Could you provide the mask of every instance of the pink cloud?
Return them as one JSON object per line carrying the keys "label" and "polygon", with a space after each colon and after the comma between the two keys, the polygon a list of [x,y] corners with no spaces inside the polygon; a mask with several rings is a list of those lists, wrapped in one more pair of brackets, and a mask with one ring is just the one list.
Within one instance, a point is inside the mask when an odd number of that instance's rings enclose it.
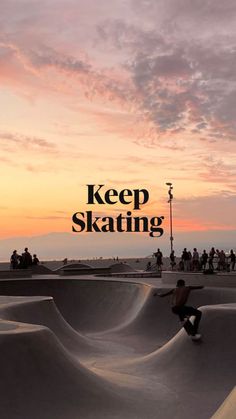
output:
{"label": "pink cloud", "polygon": [[236,228],[235,217],[234,217],[236,198],[235,194],[222,191],[217,194],[202,197],[200,196],[191,198],[189,197],[185,199],[176,199],[174,203],[174,210],[176,227],[191,231],[191,229],[196,230],[232,230]]}
{"label": "pink cloud", "polygon": [[45,139],[37,137],[24,135],[23,134],[7,132],[0,132],[0,142],[4,150],[10,152],[15,151],[18,147],[18,150],[22,150],[26,151],[30,150],[33,151],[46,152],[49,154],[57,154],[57,148],[55,144]]}
{"label": "pink cloud", "polygon": [[[227,39],[222,35],[215,37],[214,22],[229,16],[229,10],[236,10],[233,4],[222,6],[218,1],[209,17],[212,23],[202,40],[196,26],[191,39],[183,38],[182,27],[188,26],[188,19],[201,25],[203,16],[212,10],[212,2],[205,3],[200,2],[197,8],[184,0],[161,2],[157,6],[154,1],[144,2],[140,0],[136,3],[135,12],[137,17],[142,10],[143,23],[137,19],[127,19],[134,11],[131,6],[125,6],[115,1],[112,7],[104,0],[97,5],[91,2],[71,1],[48,2],[44,0],[43,5],[27,2],[28,7],[23,13],[22,8],[16,1],[2,2],[0,23],[3,23],[3,31],[0,41],[1,52],[0,57],[1,70],[0,79],[22,94],[30,96],[44,95],[51,98],[51,94],[68,97],[75,108],[81,99],[112,108],[125,109],[128,115],[136,115],[143,123],[143,131],[140,139],[134,129],[138,145],[152,147],[161,144],[159,140],[183,132],[204,137],[208,140],[225,138],[236,139],[235,110],[235,69],[236,57],[234,46],[235,36],[232,30]],[[184,149],[176,141],[165,145],[173,151]],[[111,66],[109,59],[109,51],[118,58]],[[175,12],[176,28],[171,22],[170,17]],[[155,15],[156,27],[151,25]],[[82,16],[89,18],[82,24]],[[83,27],[83,31],[79,29],[78,21]],[[107,121],[111,117],[107,111]],[[113,129],[118,129],[119,121]],[[16,18],[12,19],[14,9]]]}

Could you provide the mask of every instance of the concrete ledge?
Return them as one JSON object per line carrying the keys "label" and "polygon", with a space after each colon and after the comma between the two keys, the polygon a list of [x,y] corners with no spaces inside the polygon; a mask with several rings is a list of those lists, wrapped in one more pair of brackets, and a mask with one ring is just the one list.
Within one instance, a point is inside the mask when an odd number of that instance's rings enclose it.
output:
{"label": "concrete ledge", "polygon": [[0,279],[6,279],[23,278],[27,278],[32,277],[32,271],[29,269],[16,269],[12,270],[8,270],[0,271]]}
{"label": "concrete ledge", "polygon": [[222,273],[206,274],[195,272],[184,272],[162,271],[162,280],[163,284],[175,284],[180,279],[184,279],[187,285],[200,285],[216,287],[236,287],[236,272],[230,273]]}
{"label": "concrete ledge", "polygon": [[83,275],[87,275],[102,274],[107,274],[111,271],[110,270],[109,268],[67,268],[63,269],[63,268],[58,272],[60,276]]}
{"label": "concrete ledge", "polygon": [[137,272],[138,271],[134,272],[130,272],[116,273],[112,273],[106,276],[117,277],[134,278],[153,278],[153,277],[157,278],[161,278],[161,272],[145,272],[147,271],[141,272]]}

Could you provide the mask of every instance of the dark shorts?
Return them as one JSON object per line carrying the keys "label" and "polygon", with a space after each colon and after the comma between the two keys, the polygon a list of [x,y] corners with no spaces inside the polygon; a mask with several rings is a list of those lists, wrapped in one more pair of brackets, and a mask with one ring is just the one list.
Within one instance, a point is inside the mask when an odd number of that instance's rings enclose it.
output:
{"label": "dark shorts", "polygon": [[182,305],[184,306],[176,306],[172,307],[172,312],[177,315],[178,315],[181,321],[182,321],[188,316],[196,316],[199,312],[200,311],[194,308],[195,307],[188,306]]}

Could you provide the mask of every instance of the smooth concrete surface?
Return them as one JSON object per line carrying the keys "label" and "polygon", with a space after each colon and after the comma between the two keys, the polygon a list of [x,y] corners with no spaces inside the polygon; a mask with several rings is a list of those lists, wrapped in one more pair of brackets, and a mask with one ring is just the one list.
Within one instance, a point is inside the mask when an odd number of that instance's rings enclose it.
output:
{"label": "smooth concrete surface", "polygon": [[155,271],[147,271],[149,272],[143,271],[138,271],[136,272],[132,271],[133,272],[114,273],[112,273],[106,276],[109,276],[117,278],[133,278],[131,279],[138,278],[161,278],[161,272]]}
{"label": "smooth concrete surface", "polygon": [[[203,313],[201,325],[202,341],[195,344],[180,327],[178,319],[170,310],[170,297],[162,298],[153,296],[156,291],[161,292],[162,284],[155,285],[146,283],[93,278],[49,278],[25,279],[0,281],[0,362],[1,366],[0,395],[0,418],[5,419],[172,419],[209,419],[215,414],[234,387],[236,379],[236,288],[206,288],[192,292],[188,305],[200,306]],[[223,410],[230,413],[229,404],[235,405],[235,397],[230,403],[225,402]],[[219,419],[224,419],[228,416],[215,416]]]}
{"label": "smooth concrete surface", "polygon": [[8,269],[9,270],[0,270],[0,279],[13,278],[11,279],[17,278],[21,278],[32,277],[32,270],[30,269],[16,269],[12,270]]}

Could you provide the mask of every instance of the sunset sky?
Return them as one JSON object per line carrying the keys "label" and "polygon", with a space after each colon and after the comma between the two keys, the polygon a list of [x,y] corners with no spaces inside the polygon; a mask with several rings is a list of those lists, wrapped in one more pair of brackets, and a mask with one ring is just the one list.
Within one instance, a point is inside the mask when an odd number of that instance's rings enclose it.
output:
{"label": "sunset sky", "polygon": [[[49,256],[91,256],[90,247],[94,239],[100,250],[92,255],[122,254],[148,255],[159,246],[169,252],[169,226],[166,182],[174,182],[174,229],[176,250],[182,248],[185,236],[188,244],[201,246],[234,244],[236,189],[236,33],[235,25],[236,3],[232,0],[112,0],[0,0],[0,100],[1,190],[0,220],[1,234],[0,261],[15,243],[23,248],[34,236],[35,250],[45,258],[45,237],[49,237],[53,252],[47,251]],[[97,215],[115,215],[128,209],[122,205],[87,208],[87,184],[105,184],[107,188],[123,189],[146,188],[150,195],[149,202],[134,215],[165,216],[164,235],[161,239],[152,239],[144,232],[137,240],[136,233],[129,237],[120,233],[84,237],[71,233],[71,217],[74,212],[93,209]],[[68,234],[63,246],[64,232]]]}

